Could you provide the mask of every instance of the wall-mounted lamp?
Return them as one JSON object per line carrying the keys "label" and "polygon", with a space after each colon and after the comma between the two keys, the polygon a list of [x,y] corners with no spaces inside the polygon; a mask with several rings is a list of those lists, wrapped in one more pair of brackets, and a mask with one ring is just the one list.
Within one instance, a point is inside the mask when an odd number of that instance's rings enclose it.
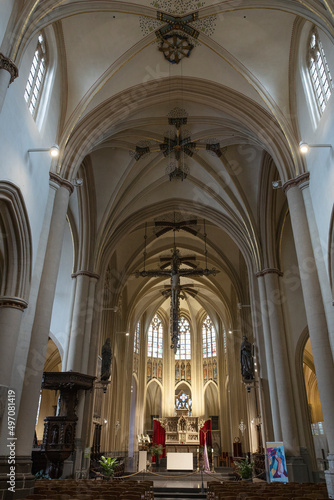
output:
{"label": "wall-mounted lamp", "polygon": [[318,148],[327,147],[332,148],[332,145],[330,144],[309,144],[305,142],[300,142],[299,145],[299,149],[302,154],[306,154],[309,152],[310,148]]}
{"label": "wall-mounted lamp", "polygon": [[52,156],[50,157],[57,158],[59,155],[59,146],[56,144],[55,144],[50,148],[46,148],[30,149],[29,148],[28,153],[35,152],[50,152],[48,153]]}
{"label": "wall-mounted lamp", "polygon": [[231,334],[234,332],[241,332],[241,330],[239,329],[234,330],[230,329],[229,328],[228,333]]}
{"label": "wall-mounted lamp", "polygon": [[276,180],[272,182],[272,185],[273,189],[278,189],[282,187],[282,181],[280,180]]}
{"label": "wall-mounted lamp", "polygon": [[76,187],[81,187],[83,184],[83,179],[81,178],[74,178],[76,179],[72,179],[72,184]]}
{"label": "wall-mounted lamp", "polygon": [[251,307],[251,305],[244,305],[240,303],[238,303],[237,306],[240,311],[242,308]]}

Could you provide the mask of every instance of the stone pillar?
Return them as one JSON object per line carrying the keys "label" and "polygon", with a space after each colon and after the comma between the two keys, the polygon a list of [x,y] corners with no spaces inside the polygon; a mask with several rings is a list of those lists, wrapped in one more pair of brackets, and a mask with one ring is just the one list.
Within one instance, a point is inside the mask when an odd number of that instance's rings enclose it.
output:
{"label": "stone pillar", "polygon": [[[319,278],[325,312],[332,350],[333,355],[334,353],[334,310],[332,300],[332,296],[329,279],[325,264],[325,259],[315,218],[309,186],[309,179],[307,179],[299,185],[299,186],[302,191],[311,239],[315,261]],[[325,255],[327,255],[327,247],[325,250]]]}
{"label": "stone pillar", "polygon": [[7,57],[0,53],[0,114],[2,109],[2,108],[6,95],[7,89],[12,82],[18,77],[18,70],[16,66],[13,61],[12,61]]}
{"label": "stone pillar", "polygon": [[[88,359],[87,346],[89,349],[90,342],[92,319],[92,311],[89,307],[89,303],[91,305],[91,298],[95,291],[95,284],[99,276],[88,271],[79,271],[71,276],[76,279],[76,283],[74,303],[72,318],[72,324],[69,343],[66,370],[70,370],[87,374],[88,366]],[[94,280],[94,287],[91,286],[91,280]]]}
{"label": "stone pillar", "polygon": [[2,385],[9,387],[11,378],[12,369],[20,326],[22,318],[23,312],[28,305],[26,301],[17,297],[12,297],[4,296],[0,298],[0,340],[1,344],[0,363],[0,380]]}
{"label": "stone pillar", "polygon": [[[89,374],[89,357],[90,349],[96,350],[96,345],[91,345],[91,336],[95,290],[95,286],[99,276],[88,271],[79,271],[71,276],[76,279],[76,283],[72,321],[68,351],[66,371],[71,371]],[[93,392],[88,392],[80,391],[78,395],[79,402],[77,414],[78,418],[76,433],[76,449],[74,463],[74,472],[82,467],[83,459],[83,454],[86,443],[87,436],[90,435],[90,428],[92,424],[92,409]]]}
{"label": "stone pillar", "polygon": [[[0,298],[0,340],[1,344],[0,361],[0,408],[4,413],[7,407],[7,402],[8,390],[11,386],[11,375],[19,333],[19,330],[23,313],[28,304],[24,300],[17,297],[12,297],[4,296]],[[8,450],[7,446],[8,442],[7,438],[9,437],[8,430],[8,425],[7,418],[2,419],[4,415],[0,414],[0,456],[7,454]],[[15,396],[15,406],[18,404]]]}
{"label": "stone pillar", "polygon": [[270,308],[269,313],[269,322],[270,326],[274,368],[275,374],[282,433],[286,454],[292,456],[300,456],[300,451],[297,436],[298,436],[293,397],[291,386],[291,379],[286,340],[285,328],[281,304],[281,294],[278,279],[282,274],[277,270],[271,269],[265,271],[264,278],[266,288],[268,304]]}
{"label": "stone pillar", "polygon": [[334,499],[334,393],[333,389],[334,371],[333,357],[330,344],[325,313],[317,270],[308,224],[303,196],[299,187],[304,181],[308,180],[309,174],[304,174],[284,184],[283,188],[287,196],[293,232],[301,280],[302,289],[315,368],[329,449],[329,470],[325,473],[329,497]]}
{"label": "stone pillar", "polygon": [[264,279],[264,273],[270,270],[260,271],[257,275],[259,288],[260,302],[265,349],[265,353],[267,366],[268,382],[270,394],[270,402],[273,425],[274,435],[275,441],[282,441],[283,438],[281,425],[279,407],[274,366],[269,366],[269,363],[273,362],[273,351],[271,337],[269,320],[268,301],[266,293],[266,289]]}
{"label": "stone pillar", "polygon": [[34,320],[31,333],[30,344],[25,374],[23,389],[16,427],[17,447],[17,455],[23,457],[30,457],[34,433],[35,422],[44,365],[39,359],[45,359],[55,292],[59,268],[69,197],[73,190],[72,184],[55,174],[50,174],[50,178],[58,187],[54,201],[49,234],[36,305]]}

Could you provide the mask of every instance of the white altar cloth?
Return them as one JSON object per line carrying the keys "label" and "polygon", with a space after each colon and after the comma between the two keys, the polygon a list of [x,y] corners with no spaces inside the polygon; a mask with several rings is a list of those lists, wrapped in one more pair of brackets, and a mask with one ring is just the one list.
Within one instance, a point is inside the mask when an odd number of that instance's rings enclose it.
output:
{"label": "white altar cloth", "polygon": [[178,453],[168,452],[167,455],[167,470],[193,470],[193,453]]}

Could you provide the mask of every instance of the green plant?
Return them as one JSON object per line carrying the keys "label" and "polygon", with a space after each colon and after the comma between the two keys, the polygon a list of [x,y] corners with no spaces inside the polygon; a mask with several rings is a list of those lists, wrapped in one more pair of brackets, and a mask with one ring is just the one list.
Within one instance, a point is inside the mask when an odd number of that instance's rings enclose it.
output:
{"label": "green plant", "polygon": [[153,444],[151,448],[151,453],[157,457],[160,457],[162,455],[163,451],[163,445],[161,444]]}
{"label": "green plant", "polygon": [[116,458],[107,457],[101,456],[101,460],[99,460],[99,462],[102,468],[105,475],[105,476],[109,477],[113,477],[115,472],[115,470],[118,464],[118,462]]}
{"label": "green plant", "polygon": [[253,474],[253,470],[254,462],[251,462],[247,456],[245,459],[237,461],[234,462],[238,473],[241,477],[243,479],[251,479]]}

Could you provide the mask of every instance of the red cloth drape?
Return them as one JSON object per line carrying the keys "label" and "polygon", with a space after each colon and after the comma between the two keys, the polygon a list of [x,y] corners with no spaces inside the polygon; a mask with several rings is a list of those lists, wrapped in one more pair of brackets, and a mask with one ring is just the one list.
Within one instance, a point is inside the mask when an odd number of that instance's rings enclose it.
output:
{"label": "red cloth drape", "polygon": [[199,434],[200,440],[200,446],[204,446],[205,439],[206,437],[206,443],[208,447],[212,447],[212,431],[211,420],[207,420],[203,426],[200,430]]}
{"label": "red cloth drape", "polygon": [[[164,446],[163,453],[159,458],[164,457],[166,456],[165,445],[165,429],[163,428],[158,420],[154,419],[153,422],[153,438],[152,443],[153,445],[158,444],[162,444],[163,448]],[[155,462],[155,458],[154,456],[154,460]]]}

